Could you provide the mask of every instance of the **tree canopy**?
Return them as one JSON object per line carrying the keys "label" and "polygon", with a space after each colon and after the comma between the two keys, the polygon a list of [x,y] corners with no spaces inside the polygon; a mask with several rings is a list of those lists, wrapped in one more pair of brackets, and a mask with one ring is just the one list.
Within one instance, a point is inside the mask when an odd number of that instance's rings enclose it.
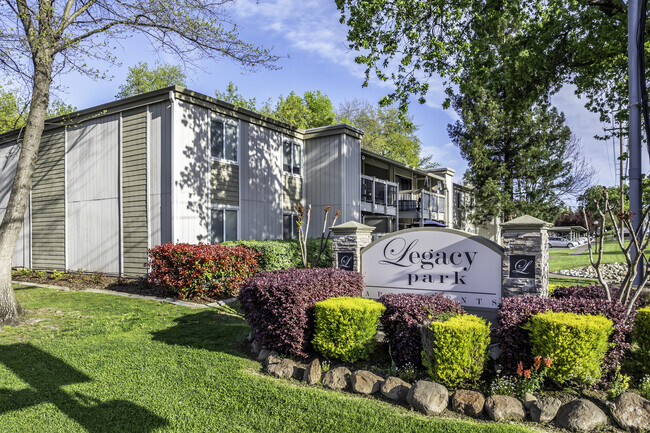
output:
{"label": "tree canopy", "polygon": [[157,64],[154,68],[150,68],[147,62],[141,62],[129,68],[126,78],[125,83],[119,86],[119,92],[114,96],[118,99],[121,99],[172,85],[177,85],[186,87],[186,81],[187,77],[180,66],[168,64]]}

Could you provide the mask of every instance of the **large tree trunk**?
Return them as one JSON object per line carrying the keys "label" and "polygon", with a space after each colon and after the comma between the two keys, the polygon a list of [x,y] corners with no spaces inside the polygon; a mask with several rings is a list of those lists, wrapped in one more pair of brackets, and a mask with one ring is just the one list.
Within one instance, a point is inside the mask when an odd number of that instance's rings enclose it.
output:
{"label": "large tree trunk", "polygon": [[37,155],[44,127],[47,110],[49,103],[49,91],[52,73],[52,59],[48,53],[39,53],[34,61],[34,74],[31,103],[20,151],[15,178],[11,190],[6,212],[0,225],[0,322],[10,322],[22,314],[22,309],[15,296],[11,282],[11,268],[16,245],[22,226],[28,202]]}

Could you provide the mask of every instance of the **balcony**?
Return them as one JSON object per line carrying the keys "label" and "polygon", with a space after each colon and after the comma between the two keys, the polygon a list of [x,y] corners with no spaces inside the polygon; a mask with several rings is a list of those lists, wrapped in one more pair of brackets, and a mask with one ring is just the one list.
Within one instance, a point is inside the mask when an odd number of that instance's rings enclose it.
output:
{"label": "balcony", "polygon": [[398,184],[364,175],[361,175],[361,211],[378,214],[395,216],[397,213],[397,198]]}
{"label": "balcony", "polygon": [[419,190],[408,190],[399,192],[399,217],[407,219],[420,219],[445,220],[445,204],[446,200],[444,195],[433,193],[421,189]]}

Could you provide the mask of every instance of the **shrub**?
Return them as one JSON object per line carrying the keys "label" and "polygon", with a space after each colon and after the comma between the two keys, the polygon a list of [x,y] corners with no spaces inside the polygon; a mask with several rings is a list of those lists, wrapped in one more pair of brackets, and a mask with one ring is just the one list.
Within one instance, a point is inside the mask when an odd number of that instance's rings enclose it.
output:
{"label": "shrub", "polygon": [[515,395],[517,382],[513,377],[509,376],[502,376],[500,377],[495,377],[490,385],[489,391],[489,395],[500,395],[511,396]]}
{"label": "shrub", "polygon": [[639,392],[642,397],[648,400],[650,400],[650,375],[645,375],[642,379],[639,384]]}
{"label": "shrub", "polygon": [[356,297],[336,297],[315,303],[315,329],[313,343],[313,347],[324,356],[352,363],[360,359],[366,359],[372,352],[374,348],[379,316],[387,309],[380,303],[373,300]]}
{"label": "shrub", "polygon": [[487,356],[487,351],[490,340],[490,324],[483,319],[473,315],[458,315],[443,322],[433,321],[423,331],[423,346],[422,361],[432,379],[448,386],[455,386],[463,382],[478,380],[482,372]]}
{"label": "shrub", "polygon": [[[522,328],[532,315],[551,310],[558,312],[571,312],[579,314],[602,314],[614,322],[614,329],[609,341],[612,345],[605,356],[603,364],[603,381],[613,378],[625,354],[631,348],[631,334],[634,323],[634,313],[629,316],[625,315],[625,307],[617,301],[607,301],[604,297],[604,289],[592,286],[588,287],[557,288],[553,298],[523,297],[512,297],[503,299],[499,306],[497,322],[497,336],[500,340],[501,354],[501,362],[504,374],[514,375],[521,360],[526,364],[531,364],[533,359],[527,331]],[[593,297],[601,293],[603,298]]]}
{"label": "shrub", "polygon": [[[300,255],[300,249],[297,240],[268,240],[264,241],[252,240],[241,240],[224,242],[219,245],[230,246],[241,246],[250,249],[259,253],[258,262],[260,269],[267,271],[288,269],[295,268],[302,268],[302,261]],[[314,238],[307,239],[307,247],[308,261],[313,264],[317,257],[320,246],[320,239]],[[326,245],[322,255],[318,266],[312,265],[312,267],[332,267],[332,258],[331,239]]]}
{"label": "shrub", "polygon": [[640,348],[637,352],[637,357],[646,372],[650,372],[650,306],[638,310],[635,322],[634,339]]}
{"label": "shrub", "polygon": [[148,250],[150,271],[149,282],[158,285],[182,299],[189,299],[205,295],[213,297],[233,296],[237,294],[240,286],[246,279],[259,270],[256,259],[258,254],[251,250],[241,247],[230,247],[218,245],[202,244],[195,245],[183,243],[175,244],[170,242]]}
{"label": "shrub", "polygon": [[381,316],[380,320],[388,342],[393,362],[399,367],[403,367],[407,365],[422,366],[422,347],[420,327],[429,316],[437,316],[444,313],[460,314],[465,312],[458,302],[440,294],[430,295],[408,294],[388,294],[381,296],[380,301],[386,308],[385,313]]}
{"label": "shrub", "polygon": [[601,316],[549,311],[533,315],[523,329],[530,331],[530,341],[535,355],[549,357],[554,361],[548,370],[548,377],[561,383],[565,383],[570,381],[586,385],[593,385],[602,375],[601,367],[603,359],[609,347],[608,340],[613,330],[613,322],[605,317]]}
{"label": "shrub", "polygon": [[286,354],[301,357],[309,356],[314,329],[313,316],[315,303],[336,296],[361,296],[364,285],[362,277],[359,273],[334,269],[293,269],[287,270],[262,272],[249,279],[241,288],[239,298],[244,315],[254,332],[255,337],[262,348],[273,350]]}

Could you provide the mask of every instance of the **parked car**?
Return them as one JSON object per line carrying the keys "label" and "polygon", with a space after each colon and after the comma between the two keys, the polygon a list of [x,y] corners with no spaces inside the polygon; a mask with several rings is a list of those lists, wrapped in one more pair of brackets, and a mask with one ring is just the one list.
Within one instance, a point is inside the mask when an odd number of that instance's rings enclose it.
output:
{"label": "parked car", "polygon": [[575,241],[559,237],[549,237],[549,247],[562,247],[573,248],[578,244]]}

